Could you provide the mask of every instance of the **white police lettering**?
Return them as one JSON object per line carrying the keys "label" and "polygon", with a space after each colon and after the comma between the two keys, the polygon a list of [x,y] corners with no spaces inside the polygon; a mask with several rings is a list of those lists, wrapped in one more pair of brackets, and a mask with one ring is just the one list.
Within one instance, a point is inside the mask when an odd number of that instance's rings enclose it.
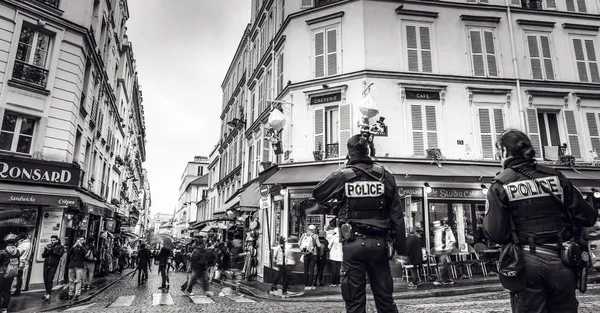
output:
{"label": "white police lettering", "polygon": [[368,181],[359,181],[355,182],[350,182],[345,184],[345,193],[346,197],[353,198],[376,197],[380,196],[384,194],[384,185],[382,182]]}
{"label": "white police lettering", "polygon": [[[503,186],[509,198],[509,201],[515,201],[550,196],[532,180],[525,180],[523,181],[514,182]],[[556,176],[552,176],[536,179],[537,183],[538,182],[549,190],[554,194],[562,198],[563,190],[558,177]]]}

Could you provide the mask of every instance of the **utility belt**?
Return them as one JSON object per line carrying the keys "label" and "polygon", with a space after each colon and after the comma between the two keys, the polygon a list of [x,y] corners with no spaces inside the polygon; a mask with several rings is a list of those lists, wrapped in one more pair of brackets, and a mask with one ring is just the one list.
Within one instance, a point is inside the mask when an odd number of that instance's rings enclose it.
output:
{"label": "utility belt", "polygon": [[392,259],[395,253],[394,248],[394,244],[392,236],[390,236],[389,230],[378,229],[369,227],[359,226],[346,222],[339,225],[340,231],[340,243],[346,243],[354,241],[356,238],[371,239],[384,239],[386,243],[387,255],[390,260]]}

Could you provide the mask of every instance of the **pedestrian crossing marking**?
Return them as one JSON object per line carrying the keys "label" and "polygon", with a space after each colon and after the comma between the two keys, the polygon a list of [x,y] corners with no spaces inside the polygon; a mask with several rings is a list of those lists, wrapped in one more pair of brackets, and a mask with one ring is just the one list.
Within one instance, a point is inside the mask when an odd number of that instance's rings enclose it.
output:
{"label": "pedestrian crossing marking", "polygon": [[154,293],[152,298],[153,298],[152,304],[153,306],[164,305],[174,305],[174,303],[173,299],[169,293]]}
{"label": "pedestrian crossing marking", "polygon": [[228,296],[226,297],[236,302],[241,303],[254,303],[257,302],[251,299],[247,298],[246,298],[242,296]]}
{"label": "pedestrian crossing marking", "polygon": [[194,304],[205,304],[214,303],[214,300],[206,296],[202,295],[196,295],[192,296],[189,296],[191,300],[192,300]]}
{"label": "pedestrian crossing marking", "polygon": [[116,301],[112,303],[109,307],[120,307],[131,306],[135,298],[135,295],[132,295],[128,296],[119,296],[116,300]]}
{"label": "pedestrian crossing marking", "polygon": [[84,310],[96,304],[95,302],[90,304],[79,306],[73,307],[66,310],[64,311],[75,311]]}
{"label": "pedestrian crossing marking", "polygon": [[429,303],[421,304],[407,305],[413,308],[436,308],[447,307],[464,306],[468,306],[484,304],[502,304],[509,303],[510,301],[506,299],[501,299],[503,300],[496,300],[474,301],[453,302],[447,303]]}

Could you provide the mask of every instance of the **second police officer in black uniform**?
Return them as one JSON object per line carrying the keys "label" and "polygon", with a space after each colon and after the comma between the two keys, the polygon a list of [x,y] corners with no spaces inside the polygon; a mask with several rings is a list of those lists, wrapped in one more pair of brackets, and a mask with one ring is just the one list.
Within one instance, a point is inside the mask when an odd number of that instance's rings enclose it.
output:
{"label": "second police officer in black uniform", "polygon": [[584,199],[582,195],[563,174],[553,168],[534,163],[535,151],[528,136],[519,130],[508,130],[500,136],[496,145],[501,155],[504,170],[493,180],[487,199],[488,212],[485,217],[483,227],[485,236],[493,242],[501,244],[514,243],[521,247],[524,266],[523,278],[516,279],[517,283],[506,288],[511,289],[511,306],[513,313],[548,313],[555,312],[566,313],[577,312],[577,302],[576,298],[577,278],[576,271],[561,259],[561,247],[565,244],[574,241],[578,229],[593,226],[599,215]]}
{"label": "second police officer in black uniform", "polygon": [[347,312],[362,313],[366,311],[366,284],[365,271],[368,276],[378,312],[394,313],[398,312],[392,297],[393,283],[389,264],[387,239],[393,236],[395,249],[398,254],[403,254],[405,246],[404,208],[399,196],[395,180],[391,173],[373,161],[369,156],[369,146],[366,138],[362,135],[355,135],[348,140],[349,159],[346,168],[336,171],[315,187],[312,195],[320,204],[335,199],[339,201],[338,224],[343,242],[342,293]]}

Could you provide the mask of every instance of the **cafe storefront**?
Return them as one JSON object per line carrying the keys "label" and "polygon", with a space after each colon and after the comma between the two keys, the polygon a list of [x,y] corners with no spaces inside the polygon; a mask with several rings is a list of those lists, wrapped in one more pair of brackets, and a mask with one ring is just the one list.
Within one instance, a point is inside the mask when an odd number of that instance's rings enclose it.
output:
{"label": "cafe storefront", "polygon": [[[97,233],[93,225],[98,225],[95,220],[111,214],[102,201],[98,200],[78,189],[81,176],[81,169],[73,163],[67,163],[39,160],[14,156],[0,156],[0,246],[6,246],[2,239],[9,233],[17,234],[24,233],[29,235],[32,247],[29,268],[24,273],[23,290],[43,288],[43,260],[42,255],[44,248],[50,241],[50,236],[57,235],[61,240],[63,245],[67,246],[78,236],[87,236],[91,226],[91,231]],[[60,282],[65,274],[66,257],[62,258],[55,280]]]}

